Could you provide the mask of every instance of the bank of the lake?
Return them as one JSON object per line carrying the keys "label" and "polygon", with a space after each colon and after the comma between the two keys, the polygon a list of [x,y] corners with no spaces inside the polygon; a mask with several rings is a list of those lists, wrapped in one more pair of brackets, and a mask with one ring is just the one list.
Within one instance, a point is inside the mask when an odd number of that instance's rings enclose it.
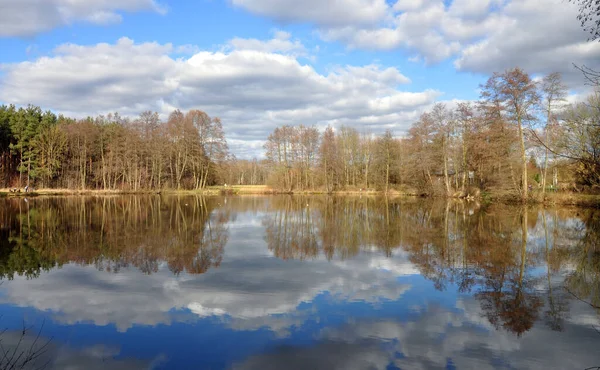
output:
{"label": "bank of the lake", "polygon": [[[35,189],[29,192],[19,189],[15,192],[7,188],[0,189],[0,197],[23,197],[46,196],[76,196],[93,195],[97,196],[112,195],[142,195],[153,194],[176,195],[203,195],[207,196],[222,195],[275,195],[282,194],[305,195],[324,195],[329,194],[339,196],[354,196],[358,195],[371,196],[406,197],[434,197],[413,192],[403,192],[396,190],[391,190],[387,192],[370,189],[364,190],[358,189],[340,190],[329,193],[323,190],[284,191],[264,185],[244,185],[242,186],[211,186],[204,189],[195,190],[175,189],[151,190],[79,189],[51,188]],[[569,192],[548,192],[543,195],[539,193],[530,194],[527,204],[559,205],[600,208],[600,195]],[[484,193],[479,197],[473,200],[488,203],[516,204],[522,202],[520,197],[512,193]]]}

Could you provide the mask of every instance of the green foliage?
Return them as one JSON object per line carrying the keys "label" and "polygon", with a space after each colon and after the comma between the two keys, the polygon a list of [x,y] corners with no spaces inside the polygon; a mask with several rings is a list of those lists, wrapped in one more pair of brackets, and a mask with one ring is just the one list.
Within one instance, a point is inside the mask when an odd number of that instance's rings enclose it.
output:
{"label": "green foliage", "polygon": [[184,114],[177,111],[181,122],[162,123],[157,113],[143,112],[137,120],[131,120],[116,113],[76,120],[30,105],[26,107],[0,106],[0,183],[0,187],[16,185],[21,188],[25,186],[80,188],[126,189],[135,190],[181,186],[197,189],[219,182],[229,155],[220,118],[212,118],[202,111],[194,110]]}

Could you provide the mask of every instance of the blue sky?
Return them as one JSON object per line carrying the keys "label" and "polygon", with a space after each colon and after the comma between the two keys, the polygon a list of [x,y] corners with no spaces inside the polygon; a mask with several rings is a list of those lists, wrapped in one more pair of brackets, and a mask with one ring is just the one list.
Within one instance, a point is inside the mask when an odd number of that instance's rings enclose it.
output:
{"label": "blue sky", "polygon": [[437,101],[452,103],[478,98],[477,88],[491,73],[518,66],[535,76],[560,71],[574,94],[583,89],[583,79],[572,67],[573,63],[597,67],[600,63],[600,42],[589,43],[576,18],[577,8],[564,0],[307,0],[203,0],[199,1],[165,0],[0,0],[0,102],[24,105],[30,103],[77,117],[115,112],[134,117],[144,110],[157,111],[164,117],[175,108],[205,110],[209,115],[221,117],[233,152],[242,158],[260,154],[263,140],[278,125],[350,126],[376,134],[388,128],[400,137],[421,113]]}

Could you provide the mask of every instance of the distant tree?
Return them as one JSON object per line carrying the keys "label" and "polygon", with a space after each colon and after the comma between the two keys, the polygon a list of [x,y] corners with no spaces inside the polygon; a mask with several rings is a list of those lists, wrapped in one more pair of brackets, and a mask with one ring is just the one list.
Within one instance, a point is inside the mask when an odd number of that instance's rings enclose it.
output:
{"label": "distant tree", "polygon": [[600,181],[600,141],[600,94],[592,94],[585,101],[568,106],[563,114],[559,135],[553,143],[552,152],[560,156],[577,162],[576,171],[578,181],[581,185],[593,187],[600,187]]}
{"label": "distant tree", "polygon": [[434,191],[434,184],[433,177],[438,161],[434,147],[436,131],[435,124],[431,115],[429,112],[424,112],[420,117],[418,121],[413,124],[409,131],[409,139],[408,144],[411,154],[409,160],[409,165],[411,169],[408,172],[412,174],[414,184],[419,188]]}
{"label": "distant tree", "polygon": [[301,183],[303,176],[304,180],[303,187],[307,189],[314,186],[314,177],[313,168],[317,165],[319,145],[320,143],[320,133],[316,127],[306,127],[302,125],[298,127],[300,155],[301,157]]}
{"label": "distant tree", "polygon": [[12,161],[11,155],[11,144],[13,140],[13,136],[11,130],[11,121],[12,117],[15,113],[16,109],[14,105],[7,106],[3,104],[0,108],[0,179],[4,184],[5,187],[10,178]]}
{"label": "distant tree", "polygon": [[373,159],[373,149],[374,141],[372,137],[369,133],[362,133],[360,140],[360,154],[361,160],[360,160],[363,170],[360,171],[363,173],[363,186],[365,189],[369,187],[369,179],[371,167]]}
{"label": "distant tree", "polygon": [[323,134],[323,135],[319,151],[319,155],[321,163],[321,167],[325,185],[326,191],[331,192],[335,187],[335,181],[337,168],[338,156],[337,144],[335,134],[332,127],[328,126]]}
{"label": "distant tree", "polygon": [[501,116],[505,112],[506,118],[517,126],[520,147],[521,167],[521,185],[519,191],[523,200],[527,199],[528,195],[527,160],[525,141],[525,124],[535,119],[534,111],[540,100],[536,84],[527,73],[518,68],[516,68],[500,73],[495,73],[482,88],[482,99],[493,106],[496,105],[498,109],[497,114]]}
{"label": "distant tree", "polygon": [[182,189],[182,180],[191,165],[192,157],[195,153],[198,140],[198,133],[194,127],[192,120],[186,120],[184,114],[179,110],[175,110],[169,116],[166,128],[170,146],[169,165],[171,174],[172,184],[178,189]]}
{"label": "distant tree", "polygon": [[350,185],[355,186],[357,183],[357,177],[359,176],[360,166],[359,158],[360,156],[360,141],[359,134],[357,130],[346,126],[342,126],[337,136],[339,149],[340,159],[343,165],[343,172],[344,178],[343,183],[346,187]]}
{"label": "distant tree", "polygon": [[460,161],[461,183],[461,191],[463,192],[466,190],[467,178],[469,174],[468,157],[467,155],[469,144],[473,137],[472,132],[474,128],[475,115],[475,111],[470,103],[461,102],[458,105],[454,113],[460,136]]}
{"label": "distant tree", "polygon": [[431,115],[436,133],[436,140],[439,147],[438,149],[441,154],[442,164],[442,171],[444,179],[444,184],[446,195],[449,196],[452,194],[452,190],[450,182],[448,165],[450,156],[450,141],[454,128],[454,121],[453,114],[443,103],[436,103],[432,109]]}
{"label": "distant tree", "polygon": [[42,186],[50,186],[52,180],[57,174],[62,165],[67,146],[67,138],[65,134],[57,124],[46,127],[45,126],[33,142],[39,154],[39,159],[38,163],[39,167],[37,174],[42,180]]}
{"label": "distant tree", "polygon": [[36,134],[36,129],[38,128],[42,113],[39,107],[30,106],[25,109],[21,107],[16,113],[11,116],[10,125],[12,135],[14,139],[10,146],[11,150],[19,156],[19,165],[18,169],[19,175],[19,187],[23,185],[22,177],[23,173],[27,173],[27,185],[29,185],[31,167],[31,163],[33,159],[32,142]]}
{"label": "distant tree", "polygon": [[548,146],[552,146],[552,132],[557,122],[555,115],[558,105],[565,102],[567,93],[567,88],[562,81],[560,73],[553,73],[544,77],[541,85],[541,89],[543,102],[543,108],[546,114],[546,123],[544,129],[544,136],[546,142],[544,146],[544,161],[542,177],[542,194],[544,194],[547,186],[547,174],[549,151]]}
{"label": "distant tree", "polygon": [[377,183],[384,188],[385,192],[388,193],[391,179],[392,173],[397,167],[397,162],[401,159],[399,158],[398,141],[393,136],[390,130],[386,130],[382,136],[378,137],[374,144],[374,169],[377,175]]}
{"label": "distant tree", "polygon": [[87,188],[91,171],[95,149],[95,144],[98,137],[98,128],[91,119],[79,120],[81,121],[72,122],[64,126],[64,129],[67,137],[68,153],[70,160],[70,166],[75,174],[75,183],[69,186],[77,186],[74,184],[79,184],[79,188],[83,190]]}

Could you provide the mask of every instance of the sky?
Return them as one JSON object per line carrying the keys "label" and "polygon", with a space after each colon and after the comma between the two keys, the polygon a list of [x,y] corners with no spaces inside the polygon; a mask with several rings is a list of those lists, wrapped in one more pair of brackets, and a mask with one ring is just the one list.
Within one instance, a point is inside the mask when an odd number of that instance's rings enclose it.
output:
{"label": "sky", "polygon": [[0,103],[21,105],[34,104],[75,118],[114,112],[133,117],[146,110],[158,111],[165,119],[173,109],[199,109],[221,119],[232,153],[241,158],[261,157],[265,139],[274,128],[285,124],[340,128],[343,124],[374,135],[389,129],[397,136],[403,136],[420,114],[437,102],[453,103],[479,98],[478,88],[490,74],[518,66],[534,76],[560,72],[574,95],[585,90],[585,80],[572,64],[600,68],[600,42],[589,42],[577,19],[577,6],[563,0],[125,0],[0,0]]}

